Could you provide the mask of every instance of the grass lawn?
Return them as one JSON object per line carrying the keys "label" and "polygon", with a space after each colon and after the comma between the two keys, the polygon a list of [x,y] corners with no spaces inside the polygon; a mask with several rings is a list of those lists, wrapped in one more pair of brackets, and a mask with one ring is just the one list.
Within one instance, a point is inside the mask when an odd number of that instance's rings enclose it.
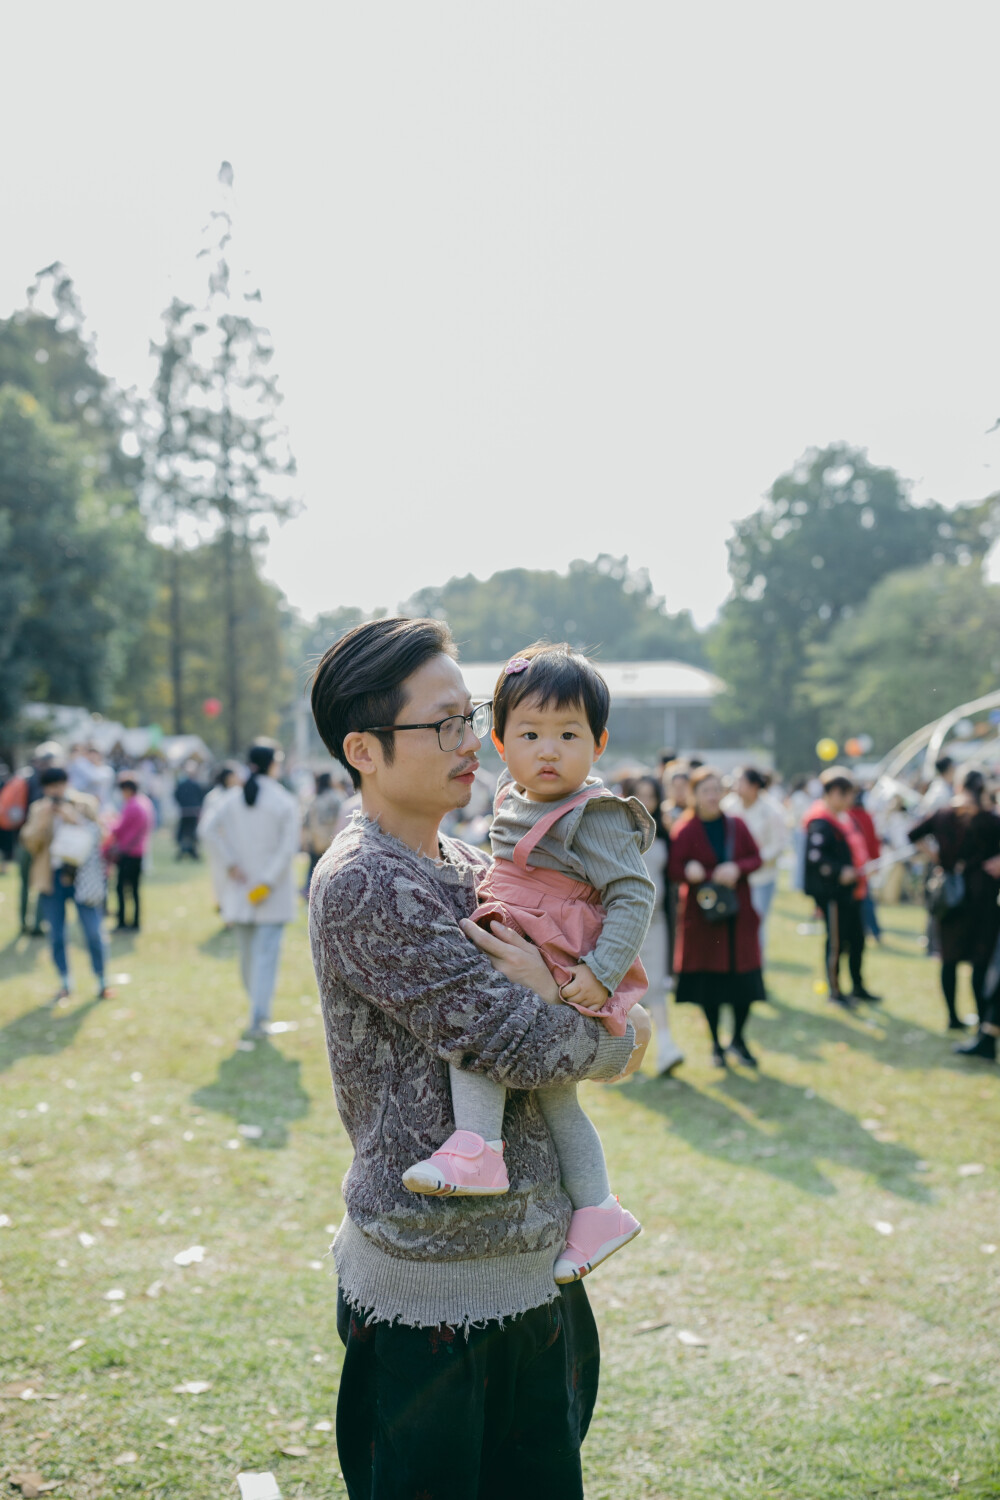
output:
{"label": "grass lawn", "polygon": [[[761,1073],[712,1071],[699,1017],[681,1008],[675,1026],[689,1059],[675,1081],[642,1076],[613,1090],[589,1086],[585,1097],[605,1140],[615,1189],[645,1223],[641,1239],[588,1281],[605,1349],[601,1399],[584,1455],[588,1498],[694,1500],[763,1496],[802,1500],[1000,1495],[1000,1075],[988,1065],[953,1058],[932,963],[920,954],[921,911],[888,909],[886,946],[869,957],[869,983],[887,1002],[871,1015],[834,1014],[817,988],[820,938],[796,932],[807,913],[802,897],[783,895],[772,922],[771,1002],[756,1009],[748,1037],[762,1059]],[[272,1469],[286,1498],[343,1496],[332,1429],[340,1361],[328,1240],[342,1210],[338,1187],[351,1155],[333,1104],[303,917],[288,931],[274,1016],[289,1028],[250,1052],[237,1048],[244,1014],[232,943],[212,910],[204,867],[175,866],[162,842],[146,890],[146,931],[112,941],[116,999],[96,1004],[83,948],[71,951],[78,995],[53,1012],[54,977],[45,944],[16,937],[17,876],[0,880],[0,1494],[16,1494],[11,1477],[37,1470],[60,1497],[147,1496],[210,1500],[234,1494],[238,1470]],[[174,1257],[196,1245],[204,1258],[179,1266]]]}

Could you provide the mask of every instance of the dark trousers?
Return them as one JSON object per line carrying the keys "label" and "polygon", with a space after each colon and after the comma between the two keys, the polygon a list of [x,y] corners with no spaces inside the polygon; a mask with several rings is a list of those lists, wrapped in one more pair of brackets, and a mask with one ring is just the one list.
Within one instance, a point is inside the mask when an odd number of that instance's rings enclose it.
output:
{"label": "dark trousers", "polygon": [[556,1301],[500,1323],[492,1321],[464,1332],[444,1325],[419,1328],[367,1321],[338,1294],[338,1331],[346,1349],[337,1407],[337,1440],[340,1463],[350,1500],[583,1500],[580,1450],[596,1400],[599,1372],[599,1339],[585,1289],[577,1283],[563,1287]]}
{"label": "dark trousers", "polygon": [[[956,1004],[957,976],[958,961],[942,961],[941,970],[941,983],[950,1020],[954,1021],[958,1019]],[[987,1014],[988,1006],[985,996],[985,985],[989,966],[988,963],[972,964],[972,987],[980,1022],[989,1018]]]}
{"label": "dark trousers", "polygon": [[826,926],[826,962],[830,996],[841,995],[840,976],[841,959],[846,952],[853,990],[859,991],[864,988],[862,973],[862,959],[865,937],[861,902],[849,895],[826,903],[823,909]]}
{"label": "dark trousers", "polygon": [[177,844],[177,860],[186,855],[192,858],[199,858],[197,832],[200,813],[196,810],[192,812],[182,811],[178,819],[176,834]]}
{"label": "dark trousers", "polygon": [[[122,927],[130,925],[137,930],[140,925],[140,898],[139,891],[142,868],[142,856],[121,854],[118,858],[117,884],[118,926]],[[133,909],[133,917],[130,924],[126,917],[126,894],[131,894]]]}

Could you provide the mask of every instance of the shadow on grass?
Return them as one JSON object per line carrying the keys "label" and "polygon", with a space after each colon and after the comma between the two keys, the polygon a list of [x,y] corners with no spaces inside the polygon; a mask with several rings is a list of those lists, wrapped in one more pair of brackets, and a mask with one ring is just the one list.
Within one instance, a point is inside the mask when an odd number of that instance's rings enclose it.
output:
{"label": "shadow on grass", "polygon": [[858,1050],[902,1070],[924,1071],[930,1068],[942,1068],[965,1074],[971,1073],[969,1060],[956,1057],[952,1050],[957,1033],[931,1032],[918,1023],[899,1018],[880,1006],[863,1007],[854,1015],[848,1015],[832,1005],[822,1012],[797,1008],[769,993],[768,1005],[776,1015],[755,1009],[752,1019],[752,1032],[767,1049],[803,1060],[822,1061],[829,1046]]}
{"label": "shadow on grass", "polygon": [[902,1197],[923,1202],[932,1200],[928,1188],[916,1175],[917,1154],[901,1144],[876,1142],[852,1115],[812,1091],[763,1074],[747,1075],[729,1071],[718,1085],[722,1095],[702,1092],[682,1080],[634,1078],[619,1087],[636,1104],[665,1116],[673,1132],[700,1152],[738,1166],[753,1168],[817,1196],[834,1197],[838,1190],[818,1165],[819,1159],[871,1174],[882,1187]]}
{"label": "shadow on grass", "polygon": [[767,968],[769,972],[805,974],[813,972],[813,966],[807,963],[778,959],[768,959]]}
{"label": "shadow on grass", "polygon": [[230,1117],[238,1124],[258,1127],[263,1132],[258,1138],[247,1138],[247,1145],[265,1149],[281,1149],[288,1145],[288,1123],[308,1115],[311,1100],[300,1083],[300,1061],[285,1058],[267,1039],[256,1040],[252,1051],[237,1051],[221,1063],[215,1081],[191,1095],[194,1105]]}
{"label": "shadow on grass", "polygon": [[71,1010],[62,1005],[56,1008],[49,1004],[45,1004],[21,1015],[0,1029],[0,1073],[5,1071],[27,1056],[52,1056],[62,1051],[73,1042],[82,1023],[91,1010],[100,1003],[96,998],[77,1006]]}
{"label": "shadow on grass", "polygon": [[49,946],[45,937],[14,936],[0,951],[0,981],[33,971],[40,958],[49,956]]}
{"label": "shadow on grass", "polygon": [[237,941],[235,931],[224,925],[198,945],[198,951],[209,957],[230,961],[236,958],[237,952]]}

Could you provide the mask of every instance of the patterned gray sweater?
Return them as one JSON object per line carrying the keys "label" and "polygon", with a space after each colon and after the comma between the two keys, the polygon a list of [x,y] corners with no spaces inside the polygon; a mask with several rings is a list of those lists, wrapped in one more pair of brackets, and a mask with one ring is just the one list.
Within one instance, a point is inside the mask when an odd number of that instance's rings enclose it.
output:
{"label": "patterned gray sweater", "polygon": [[[356,1153],[343,1185],[347,1213],[332,1247],[346,1300],[380,1320],[421,1326],[462,1325],[515,1315],[557,1296],[551,1270],[567,1231],[571,1207],[560,1185],[556,1154],[532,1090],[549,1082],[615,1077],[629,1060],[635,1033],[613,1039],[601,1024],[568,1007],[551,1005],[497,973],[456,924],[476,905],[475,883],[486,867],[485,856],[456,841],[441,838],[442,864],[423,858],[358,814],[318,864],[310,891],[310,934],[337,1106]],[[441,1199],[410,1193],[400,1182],[406,1166],[431,1154],[454,1129],[447,1064],[482,1072],[508,1089],[503,1133],[511,1190],[502,1197]]]}

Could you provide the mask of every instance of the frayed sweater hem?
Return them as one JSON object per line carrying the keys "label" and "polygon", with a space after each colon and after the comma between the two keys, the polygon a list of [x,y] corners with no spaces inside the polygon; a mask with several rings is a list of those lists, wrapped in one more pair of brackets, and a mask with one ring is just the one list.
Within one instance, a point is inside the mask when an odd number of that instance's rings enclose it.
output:
{"label": "frayed sweater hem", "polygon": [[452,1261],[393,1258],[377,1247],[346,1215],[331,1246],[344,1299],[371,1322],[399,1323],[411,1327],[451,1326],[464,1332],[489,1322],[501,1323],[555,1300],[561,1291],[552,1278],[556,1252],[547,1249],[504,1256]]}

